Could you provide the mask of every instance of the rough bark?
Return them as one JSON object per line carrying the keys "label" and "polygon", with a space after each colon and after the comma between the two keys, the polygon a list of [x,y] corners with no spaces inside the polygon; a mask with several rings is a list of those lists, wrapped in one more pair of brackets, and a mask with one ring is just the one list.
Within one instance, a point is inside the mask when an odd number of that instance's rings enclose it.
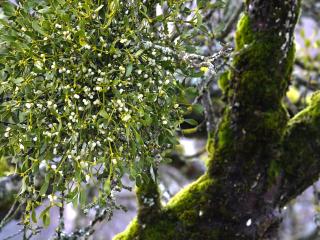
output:
{"label": "rough bark", "polygon": [[[238,24],[236,36],[236,49],[232,71],[222,80],[221,84],[228,100],[228,105],[218,128],[209,141],[210,158],[206,174],[180,192],[163,208],[141,225],[136,219],[130,224],[125,232],[116,236],[115,240],[138,239],[146,240],[169,239],[181,240],[186,239],[274,239],[279,220],[279,208],[313,182],[320,171],[320,165],[317,161],[319,156],[320,137],[319,120],[319,98],[315,98],[311,106],[288,122],[288,114],[282,103],[290,78],[294,57],[293,31],[299,15],[300,0],[252,0],[246,2],[247,7]],[[309,133],[316,141],[303,146],[301,139],[306,141]],[[302,166],[305,153],[309,156],[307,166]],[[305,171],[312,171],[311,175],[303,174]]]}

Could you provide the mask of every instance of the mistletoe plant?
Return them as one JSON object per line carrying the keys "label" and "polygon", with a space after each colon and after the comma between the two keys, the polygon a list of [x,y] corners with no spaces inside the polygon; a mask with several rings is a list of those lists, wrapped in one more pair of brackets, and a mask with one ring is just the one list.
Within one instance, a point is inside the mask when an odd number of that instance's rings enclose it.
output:
{"label": "mistletoe plant", "polygon": [[[190,37],[187,33],[172,41],[170,26],[186,24],[182,15],[189,15],[188,24],[201,27],[200,9],[191,10],[185,8],[186,1],[154,1],[130,0],[82,1],[60,0],[34,1],[19,1],[16,6],[8,2],[2,3],[4,14],[0,21],[0,157],[15,167],[14,173],[21,177],[22,185],[18,200],[27,207],[23,217],[26,227],[37,220],[35,209],[46,199],[50,199],[50,205],[40,214],[45,226],[49,224],[49,209],[53,206],[61,207],[64,202],[71,202],[82,207],[88,207],[84,185],[91,181],[100,190],[89,206],[104,205],[113,190],[122,188],[121,178],[126,173],[139,185],[147,176],[154,176],[154,170],[162,158],[162,152],[176,143],[174,131],[181,121],[183,112],[188,106],[179,102],[182,87],[177,79],[177,69],[186,74],[195,70],[186,68],[197,55],[188,55],[186,43]],[[159,13],[151,10],[156,7],[167,6]],[[198,68],[207,69],[211,64],[198,64]],[[46,175],[39,186],[38,177],[42,175]]]}

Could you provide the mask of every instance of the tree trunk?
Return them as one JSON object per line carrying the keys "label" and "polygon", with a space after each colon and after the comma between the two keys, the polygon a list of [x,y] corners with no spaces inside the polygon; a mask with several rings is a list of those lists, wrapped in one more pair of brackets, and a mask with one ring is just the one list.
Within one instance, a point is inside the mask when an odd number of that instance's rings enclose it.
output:
{"label": "tree trunk", "polygon": [[[141,216],[135,219],[128,227],[126,231],[114,238],[118,240],[135,239],[149,240],[236,239],[276,239],[281,207],[315,181],[320,171],[320,101],[319,95],[315,95],[309,107],[290,120],[282,102],[289,84],[294,57],[294,28],[298,18],[300,7],[300,0],[246,0],[247,8],[237,25],[235,56],[233,62],[233,68],[223,82],[224,90],[228,103],[218,129],[208,143],[210,158],[207,172],[195,182],[183,189],[164,207],[158,211],[151,211],[147,221],[141,221]],[[312,142],[307,138],[310,133],[313,138]],[[304,164],[306,154],[306,159],[308,164]]]}

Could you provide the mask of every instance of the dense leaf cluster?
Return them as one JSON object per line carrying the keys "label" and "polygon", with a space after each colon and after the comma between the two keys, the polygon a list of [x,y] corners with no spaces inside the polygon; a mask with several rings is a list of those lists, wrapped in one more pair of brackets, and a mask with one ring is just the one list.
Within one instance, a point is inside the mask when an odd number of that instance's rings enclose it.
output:
{"label": "dense leaf cluster", "polygon": [[[34,210],[44,199],[49,198],[51,205],[61,206],[61,201],[86,204],[86,195],[83,185],[90,182],[96,185],[100,191],[93,203],[102,204],[104,200],[116,187],[121,188],[121,178],[126,172],[139,184],[143,179],[145,174],[152,174],[154,166],[161,160],[161,152],[175,143],[174,130],[181,120],[182,109],[177,101],[182,89],[176,78],[176,71],[181,64],[177,59],[179,52],[185,51],[182,37],[175,41],[170,38],[170,24],[180,24],[181,20],[177,16],[184,1],[165,2],[159,1],[158,5],[166,3],[166,10],[158,13],[150,11],[150,6],[139,0],[119,1],[121,0],[93,1],[49,0],[51,1],[20,1],[18,6],[8,3],[2,3],[4,14],[0,20],[0,156],[15,167],[15,172],[22,177],[21,201],[27,202],[26,223],[35,218]],[[48,224],[48,207],[41,215],[44,222]],[[189,22],[197,22],[197,16],[188,9],[188,14],[192,15]],[[40,187],[37,179],[45,174],[44,180]],[[57,192],[64,192],[63,199]]]}

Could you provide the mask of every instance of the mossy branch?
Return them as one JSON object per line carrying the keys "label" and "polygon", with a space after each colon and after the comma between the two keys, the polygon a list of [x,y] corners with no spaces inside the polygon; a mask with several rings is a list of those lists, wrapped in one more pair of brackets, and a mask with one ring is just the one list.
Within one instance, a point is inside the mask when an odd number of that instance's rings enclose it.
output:
{"label": "mossy branch", "polygon": [[297,196],[310,185],[318,179],[320,171],[320,92],[318,92],[313,95],[310,105],[289,121],[283,140],[283,148],[280,165],[283,176],[283,181],[280,196],[280,205],[284,205],[290,200]]}
{"label": "mossy branch", "polygon": [[211,213],[207,210],[213,207],[210,198],[210,193],[214,188],[215,182],[206,175],[204,175],[193,183],[187,186],[171,199],[169,203],[165,206],[159,214],[153,216],[152,221],[143,225],[139,221],[139,217],[134,219],[123,233],[116,236],[113,240],[159,240],[170,239],[182,240],[186,239],[191,240],[198,239],[196,240],[216,239],[215,236],[219,236],[217,229],[211,228],[210,224],[202,224],[205,222],[210,221],[207,216]]}
{"label": "mossy branch", "polygon": [[[299,15],[300,2],[296,0],[286,1],[257,1],[250,1],[250,7],[242,16],[237,26],[235,55],[233,63],[233,68],[223,81],[224,90],[229,104],[225,111],[211,148],[213,152],[212,159],[209,163],[209,171],[214,177],[218,174],[226,175],[226,164],[236,165],[238,167],[230,167],[230,176],[236,173],[239,177],[242,173],[250,185],[254,183],[258,172],[267,178],[266,170],[274,157],[275,152],[279,143],[288,119],[287,113],[282,104],[282,100],[288,87],[294,59],[294,46],[293,35],[294,27]],[[248,180],[250,172],[252,173],[252,179]]]}

